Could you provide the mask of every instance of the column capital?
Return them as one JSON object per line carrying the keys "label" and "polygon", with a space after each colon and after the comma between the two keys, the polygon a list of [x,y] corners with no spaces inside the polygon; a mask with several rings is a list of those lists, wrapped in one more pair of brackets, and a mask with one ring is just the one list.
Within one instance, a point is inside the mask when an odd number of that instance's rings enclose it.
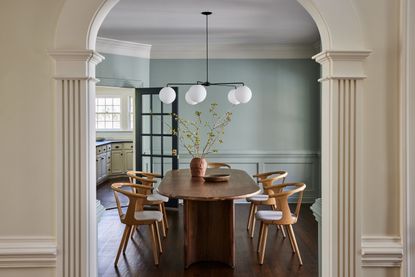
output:
{"label": "column capital", "polygon": [[82,80],[89,79],[95,80],[95,66],[106,58],[94,50],[77,50],[57,49],[53,49],[48,51],[49,55],[52,57],[55,62],[55,73],[54,78],[58,80],[65,79],[80,79]]}
{"label": "column capital", "polygon": [[319,53],[312,57],[314,60],[322,65],[322,78],[318,81],[323,81],[333,79],[365,79],[366,77],[364,70],[364,62],[371,52],[372,51],[366,50],[357,51],[343,50],[326,50]]}

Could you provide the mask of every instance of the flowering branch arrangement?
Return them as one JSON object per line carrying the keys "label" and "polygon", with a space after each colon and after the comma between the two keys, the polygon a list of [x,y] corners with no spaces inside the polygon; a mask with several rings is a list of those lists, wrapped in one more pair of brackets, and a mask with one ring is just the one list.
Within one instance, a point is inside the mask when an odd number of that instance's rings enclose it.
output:
{"label": "flowering branch arrangement", "polygon": [[[217,111],[218,103],[212,103],[209,109],[210,118],[207,120],[202,119],[202,112],[198,111],[195,112],[195,119],[192,121],[181,117],[176,114],[172,114],[173,118],[178,122],[178,130],[172,129],[172,134],[178,136],[180,143],[188,152],[193,158],[202,158],[211,153],[215,153],[219,151],[215,147],[218,143],[223,144],[222,136],[224,135],[225,128],[231,121],[232,115],[229,111],[220,116]],[[202,139],[202,134],[203,136],[203,142]]]}

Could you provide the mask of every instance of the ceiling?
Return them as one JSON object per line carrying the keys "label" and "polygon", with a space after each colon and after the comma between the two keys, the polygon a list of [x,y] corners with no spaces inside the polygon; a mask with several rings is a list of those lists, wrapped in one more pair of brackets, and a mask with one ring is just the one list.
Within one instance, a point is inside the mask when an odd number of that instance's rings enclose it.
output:
{"label": "ceiling", "polygon": [[269,49],[316,47],[320,40],[317,28],[313,20],[301,5],[295,0],[180,0],[173,1],[164,0],[121,0],[111,11],[104,21],[97,36],[101,37],[153,45],[151,53],[173,52],[198,51],[203,54],[205,39],[205,17],[199,13],[206,10],[214,12],[209,18],[209,45],[212,52],[221,49],[230,52],[242,49],[254,49],[258,51]]}

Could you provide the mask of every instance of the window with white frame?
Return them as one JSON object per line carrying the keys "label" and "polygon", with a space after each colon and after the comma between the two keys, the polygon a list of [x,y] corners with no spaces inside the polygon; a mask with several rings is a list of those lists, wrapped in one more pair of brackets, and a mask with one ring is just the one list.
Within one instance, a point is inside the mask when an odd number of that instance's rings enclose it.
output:
{"label": "window with white frame", "polygon": [[134,89],[109,87],[97,87],[96,90],[96,131],[132,131],[134,127]]}

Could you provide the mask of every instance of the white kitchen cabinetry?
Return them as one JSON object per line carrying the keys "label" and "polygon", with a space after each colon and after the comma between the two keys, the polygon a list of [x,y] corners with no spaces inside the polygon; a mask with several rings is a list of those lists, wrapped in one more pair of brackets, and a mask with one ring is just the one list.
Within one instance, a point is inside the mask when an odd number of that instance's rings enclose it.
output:
{"label": "white kitchen cabinetry", "polygon": [[126,171],[133,170],[134,152],[133,147],[133,143],[129,142],[115,142],[96,147],[96,177],[97,185],[102,182],[109,178],[122,175],[125,175]]}

